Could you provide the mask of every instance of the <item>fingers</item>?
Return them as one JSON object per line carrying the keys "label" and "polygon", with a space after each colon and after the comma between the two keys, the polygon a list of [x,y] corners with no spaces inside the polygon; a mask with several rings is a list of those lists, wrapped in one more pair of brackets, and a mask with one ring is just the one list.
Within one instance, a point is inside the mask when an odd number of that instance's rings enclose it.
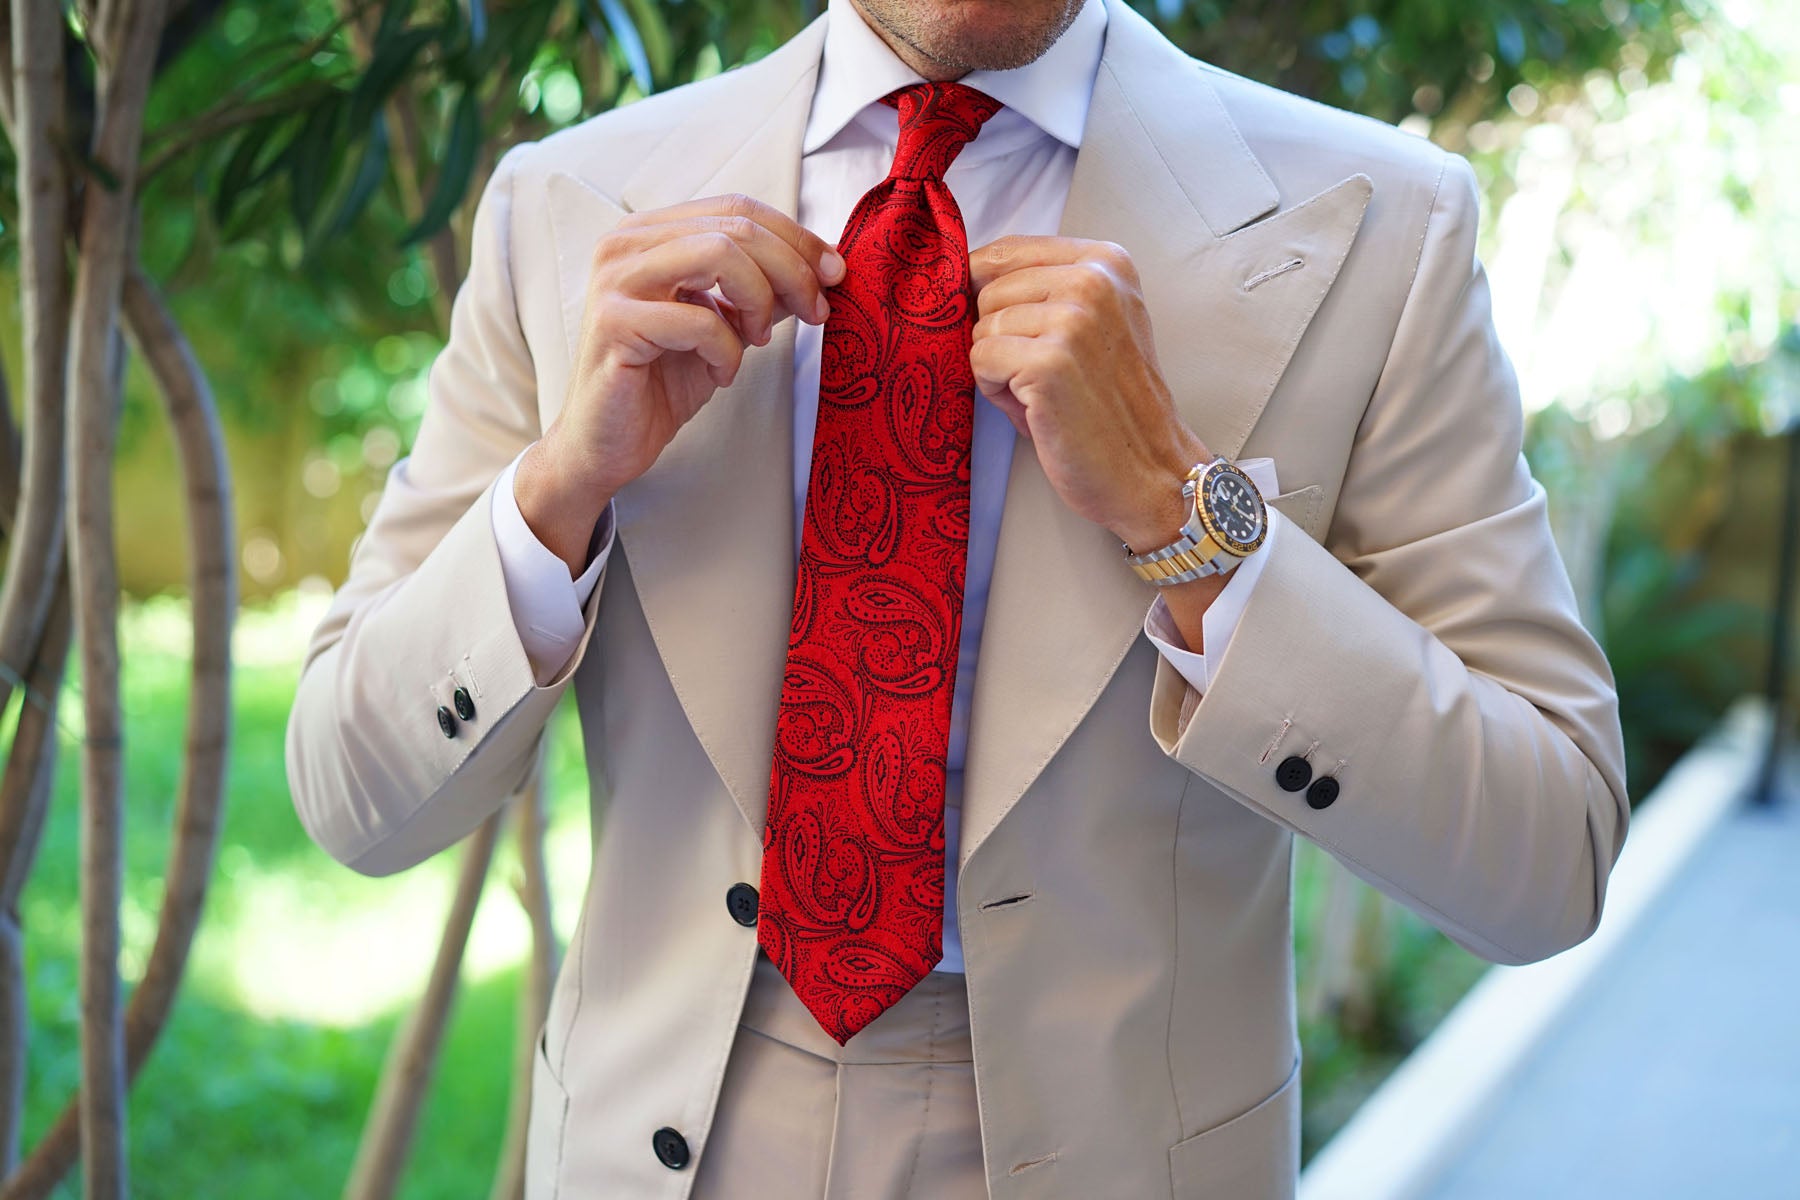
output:
{"label": "fingers", "polygon": [[970,257],[972,285],[978,294],[999,279],[1034,268],[1088,264],[1101,268],[1117,278],[1135,285],[1136,275],[1129,254],[1116,243],[1067,237],[1008,235],[971,251]]}
{"label": "fingers", "polygon": [[775,318],[776,294],[768,277],[753,257],[733,237],[718,231],[696,233],[655,244],[629,256],[615,266],[608,282],[625,295],[640,300],[680,299],[691,303],[716,286],[736,310],[738,332],[744,339],[760,345],[766,342]]}
{"label": "fingers", "polygon": [[705,197],[648,212],[628,214],[618,227],[665,221],[678,221],[701,217],[730,217],[743,218],[763,227],[794,249],[806,263],[818,270],[820,277],[828,282],[835,282],[841,277],[842,261],[833,247],[779,210],[754,198],[739,194]]}
{"label": "fingers", "polygon": [[708,365],[708,373],[715,386],[726,386],[735,375],[744,353],[744,342],[715,307],[677,301],[626,300],[621,301],[617,327],[631,332],[620,349],[622,361],[631,366],[652,362],[666,352],[693,352]]}
{"label": "fingers", "polygon": [[1012,394],[1016,400],[1015,382],[1023,384],[1026,380],[1022,377],[1037,365],[1039,350],[1036,338],[1025,336],[989,336],[974,343],[969,357],[977,389],[990,398],[1005,393]]}
{"label": "fingers", "polygon": [[1046,300],[1040,302],[1009,305],[979,318],[972,331],[972,341],[977,342],[991,337],[1006,336],[1025,338],[1052,336],[1073,340],[1081,337],[1089,322],[1090,312],[1083,304],[1058,300]]}
{"label": "fingers", "polygon": [[822,321],[828,310],[822,296],[823,288],[841,282],[845,272],[843,260],[833,247],[777,209],[746,196],[732,195],[704,198],[669,207],[628,215],[617,225],[617,236],[635,249],[689,233],[716,232],[728,235],[762,267],[786,311],[813,322]]}
{"label": "fingers", "polygon": [[986,399],[1003,413],[1021,437],[1031,441],[1032,434],[1028,421],[1026,407],[1008,390],[1003,390],[995,394],[985,395]]}

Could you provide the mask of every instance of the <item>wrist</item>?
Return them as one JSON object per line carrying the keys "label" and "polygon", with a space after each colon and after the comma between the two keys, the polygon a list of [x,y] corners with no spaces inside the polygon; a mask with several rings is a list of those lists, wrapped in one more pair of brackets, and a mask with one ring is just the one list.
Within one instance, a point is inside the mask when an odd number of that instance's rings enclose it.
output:
{"label": "wrist", "polygon": [[613,496],[609,490],[583,483],[576,474],[562,467],[556,458],[554,446],[547,437],[532,444],[522,456],[512,479],[514,500],[525,523],[537,539],[569,567],[572,578],[578,577],[587,566],[593,533]]}
{"label": "wrist", "polygon": [[1193,506],[1182,494],[1183,479],[1195,464],[1209,461],[1213,457],[1199,437],[1183,425],[1171,439],[1169,450],[1161,456],[1164,466],[1138,487],[1138,500],[1130,516],[1112,531],[1136,554],[1148,553],[1174,542],[1193,515]]}
{"label": "wrist", "polygon": [[1204,620],[1207,611],[1223,591],[1232,576],[1228,574],[1215,574],[1194,580],[1161,588],[1159,594],[1167,608],[1171,619],[1187,647],[1192,653],[1205,653]]}

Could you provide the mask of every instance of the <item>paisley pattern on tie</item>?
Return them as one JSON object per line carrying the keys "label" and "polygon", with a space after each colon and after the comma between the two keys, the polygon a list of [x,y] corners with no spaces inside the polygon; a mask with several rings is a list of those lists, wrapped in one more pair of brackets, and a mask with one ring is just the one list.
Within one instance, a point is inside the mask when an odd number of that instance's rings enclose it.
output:
{"label": "paisley pattern on tie", "polygon": [[969,362],[973,309],[965,226],[942,173],[1001,105],[974,88],[945,82],[911,85],[882,98],[900,111],[900,139],[890,176],[857,201],[838,246],[847,263],[846,279],[832,290],[822,345],[820,395],[765,828],[757,940],[826,1031],[842,1044],[923,979],[942,957],[946,756],[966,569],[974,383]]}

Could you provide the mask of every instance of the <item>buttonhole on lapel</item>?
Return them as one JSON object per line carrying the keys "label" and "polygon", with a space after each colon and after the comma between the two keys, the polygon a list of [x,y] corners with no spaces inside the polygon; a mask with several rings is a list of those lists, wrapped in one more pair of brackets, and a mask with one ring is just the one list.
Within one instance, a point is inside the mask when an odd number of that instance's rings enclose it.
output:
{"label": "buttonhole on lapel", "polygon": [[463,660],[465,670],[470,688],[477,697],[481,697],[483,693],[475,673],[471,656],[465,653]]}
{"label": "buttonhole on lapel", "polygon": [[1247,292],[1278,276],[1303,267],[1305,262],[1299,258],[1294,258],[1260,272],[1250,277],[1243,282],[1242,287]]}
{"label": "buttonhole on lapel", "polygon": [[1034,1159],[1023,1161],[1012,1166],[1009,1170],[1009,1176],[1015,1176],[1032,1168],[1054,1162],[1059,1156],[1059,1151],[1054,1151],[1046,1155]]}
{"label": "buttonhole on lapel", "polygon": [[984,911],[1017,904],[1027,901],[1032,898],[1032,894],[1026,893],[1008,897],[981,905]]}

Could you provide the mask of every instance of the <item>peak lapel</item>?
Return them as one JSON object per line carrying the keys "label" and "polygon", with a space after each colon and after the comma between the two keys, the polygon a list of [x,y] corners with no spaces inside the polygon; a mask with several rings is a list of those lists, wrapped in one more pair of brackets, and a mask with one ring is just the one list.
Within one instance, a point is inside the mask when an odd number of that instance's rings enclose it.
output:
{"label": "peak lapel", "polygon": [[[733,384],[719,391],[677,435],[651,469],[615,498],[618,545],[626,557],[650,630],[676,693],[702,746],[754,831],[762,827],[794,585],[792,415],[793,318],[778,323],[768,346],[748,348]],[[633,174],[618,206],[572,175],[551,176],[549,201],[559,252],[561,296],[571,356],[578,342],[593,242],[629,210],[659,207],[702,196],[738,191],[795,214],[802,138],[815,80],[823,22],[817,21],[771,55],[722,79],[702,121],[680,126]]]}
{"label": "peak lapel", "polygon": [[[1281,195],[1238,131],[1203,69],[1167,42],[1145,19],[1117,0],[1109,3],[1107,36],[1061,227],[1062,235],[1116,241],[1132,254],[1150,311],[1156,316],[1158,361],[1185,419],[1215,452],[1236,458],[1353,241],[1371,190],[1361,174],[1273,217]],[[1051,488],[1028,441],[1015,445],[974,693],[963,805],[962,860],[970,858],[1078,726],[1138,637],[1155,590],[1125,570],[1116,538],[1071,513]]]}

